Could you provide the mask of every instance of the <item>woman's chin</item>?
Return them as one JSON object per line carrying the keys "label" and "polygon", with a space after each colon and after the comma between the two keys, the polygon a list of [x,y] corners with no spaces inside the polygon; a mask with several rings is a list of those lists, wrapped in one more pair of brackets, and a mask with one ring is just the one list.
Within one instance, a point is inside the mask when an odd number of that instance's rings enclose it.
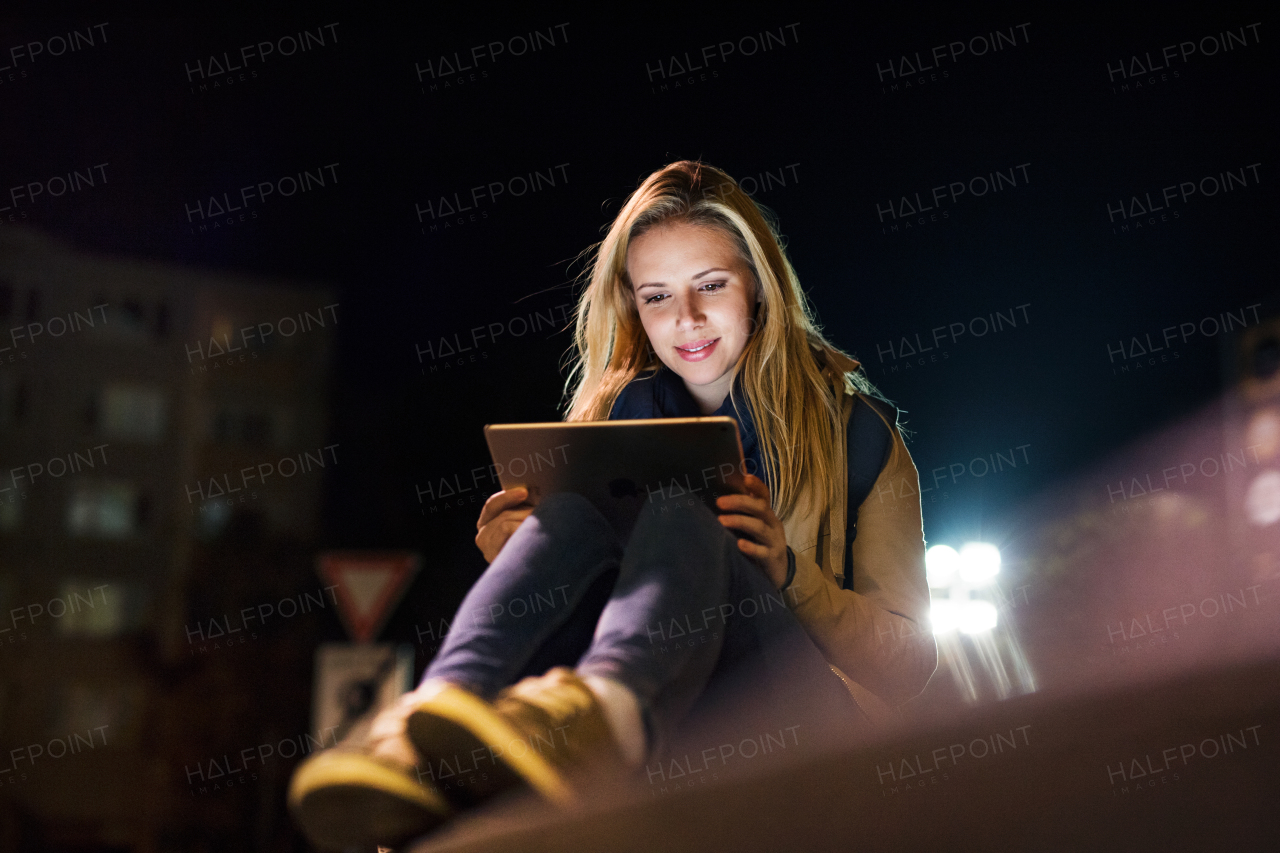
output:
{"label": "woman's chin", "polygon": [[721,379],[727,371],[727,367],[719,370],[717,365],[706,362],[692,364],[683,364],[673,370],[690,386],[706,386],[711,385]]}

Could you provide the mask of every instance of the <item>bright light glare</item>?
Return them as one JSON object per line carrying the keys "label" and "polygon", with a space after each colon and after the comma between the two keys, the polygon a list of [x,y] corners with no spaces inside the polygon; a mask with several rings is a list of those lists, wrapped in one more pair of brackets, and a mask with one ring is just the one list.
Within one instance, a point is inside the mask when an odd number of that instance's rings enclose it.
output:
{"label": "bright light glare", "polygon": [[975,634],[994,629],[997,624],[997,609],[991,602],[978,600],[963,602],[958,615],[958,627],[961,632],[968,634]]}
{"label": "bright light glare", "polygon": [[960,566],[960,554],[952,547],[945,545],[936,545],[929,548],[926,553],[926,573],[929,587],[943,589],[949,587],[953,576]]}
{"label": "bright light glare", "polygon": [[944,599],[932,601],[929,617],[934,635],[946,634],[957,629],[958,625],[958,612],[960,603]]}
{"label": "bright light glare", "polygon": [[1258,526],[1267,526],[1280,520],[1280,471],[1268,470],[1258,475],[1249,485],[1245,500],[1246,512],[1251,522]]}
{"label": "bright light glare", "polygon": [[930,610],[930,620],[934,635],[941,635],[957,630],[967,634],[975,634],[994,629],[997,624],[997,610],[991,602],[980,600],[955,600],[942,599],[932,602]]}
{"label": "bright light glare", "polygon": [[974,585],[983,585],[991,582],[999,572],[1001,563],[999,549],[988,543],[972,542],[962,546],[959,556],[959,575],[965,581]]}

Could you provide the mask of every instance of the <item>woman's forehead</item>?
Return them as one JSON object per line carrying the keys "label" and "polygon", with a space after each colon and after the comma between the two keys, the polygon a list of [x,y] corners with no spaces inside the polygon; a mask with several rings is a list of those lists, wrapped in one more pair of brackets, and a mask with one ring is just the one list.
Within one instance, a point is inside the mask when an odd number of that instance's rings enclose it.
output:
{"label": "woman's forehead", "polygon": [[732,255],[735,259],[739,253],[734,238],[722,229],[702,224],[678,221],[671,223],[664,223],[648,231],[631,241],[627,255],[628,263],[637,257],[645,262],[672,260],[678,257],[711,256]]}

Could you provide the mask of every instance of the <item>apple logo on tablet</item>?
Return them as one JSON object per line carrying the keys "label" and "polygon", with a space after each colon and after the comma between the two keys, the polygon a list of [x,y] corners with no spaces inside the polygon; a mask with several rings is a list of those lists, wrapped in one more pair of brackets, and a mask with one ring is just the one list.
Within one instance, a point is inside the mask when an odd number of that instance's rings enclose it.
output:
{"label": "apple logo on tablet", "polygon": [[609,495],[614,498],[633,497],[637,495],[637,489],[634,481],[626,478],[619,478],[608,482]]}

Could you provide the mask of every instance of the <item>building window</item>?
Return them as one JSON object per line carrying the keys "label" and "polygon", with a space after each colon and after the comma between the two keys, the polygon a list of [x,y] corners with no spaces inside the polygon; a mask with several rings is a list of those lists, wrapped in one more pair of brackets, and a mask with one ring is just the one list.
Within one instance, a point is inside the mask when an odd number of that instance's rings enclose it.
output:
{"label": "building window", "polygon": [[245,444],[267,445],[271,440],[273,432],[271,417],[264,413],[256,412],[254,413],[246,413],[242,421],[242,434]]}
{"label": "building window", "polygon": [[26,386],[25,381],[6,376],[0,376],[0,429],[9,426],[22,422],[25,416],[27,399]]}
{"label": "building window", "polygon": [[22,519],[22,507],[21,498],[17,495],[12,493],[7,495],[0,493],[0,533],[12,532],[18,528]]}
{"label": "building window", "polygon": [[33,323],[40,319],[41,295],[39,291],[33,289],[28,293],[26,309],[26,319],[28,323]]}
{"label": "building window", "polygon": [[210,427],[210,436],[215,442],[252,445],[269,445],[278,438],[276,418],[272,413],[259,410],[250,410],[234,406],[228,406],[218,409],[213,415]]}
{"label": "building window", "polygon": [[63,611],[55,624],[62,635],[101,638],[115,636],[128,627],[129,605],[135,597],[135,591],[130,584],[68,578],[60,584],[58,597],[62,603],[54,606]]}
{"label": "building window", "polygon": [[104,387],[97,400],[91,406],[89,418],[103,436],[121,440],[151,442],[160,440],[164,435],[167,423],[167,408],[163,393],[154,387],[121,383],[111,383]]}
{"label": "building window", "polygon": [[197,534],[205,539],[211,539],[217,536],[226,526],[232,514],[232,509],[225,501],[210,500],[200,505],[197,526]]}
{"label": "building window", "polygon": [[163,340],[168,336],[172,320],[170,310],[166,302],[158,300],[153,306],[145,300],[133,296],[111,299],[102,294],[95,294],[94,305],[107,305],[104,334],[115,338],[141,341],[150,339]]}
{"label": "building window", "polygon": [[163,340],[166,339],[169,333],[169,309],[167,303],[161,301],[156,307],[154,328],[157,339]]}
{"label": "building window", "polygon": [[125,332],[135,335],[145,334],[147,327],[146,312],[141,304],[136,299],[125,299],[120,304],[117,313],[117,321]]}
{"label": "building window", "polygon": [[115,481],[100,481],[79,484],[72,494],[67,513],[67,529],[72,535],[116,539],[127,538],[137,533],[149,508],[146,500],[132,484]]}

